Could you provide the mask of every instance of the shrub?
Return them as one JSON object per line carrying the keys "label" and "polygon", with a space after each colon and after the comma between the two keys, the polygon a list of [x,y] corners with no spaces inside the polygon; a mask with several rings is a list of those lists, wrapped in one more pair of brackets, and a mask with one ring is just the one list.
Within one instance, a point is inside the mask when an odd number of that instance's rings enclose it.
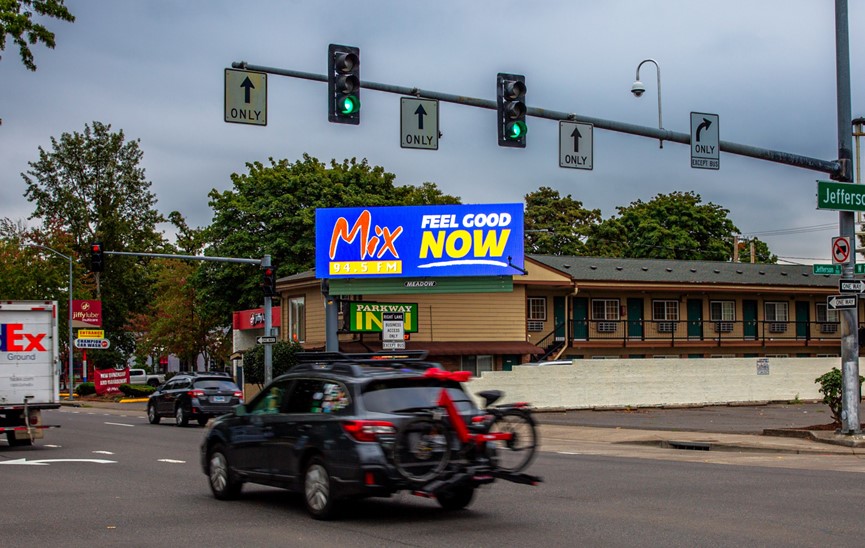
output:
{"label": "shrub", "polygon": [[81,383],[75,387],[74,391],[77,396],[83,396],[95,394],[95,384],[92,382],[84,382],[86,383]]}
{"label": "shrub", "polygon": [[[816,379],[815,382],[821,385],[818,391],[823,394],[823,398],[822,402],[829,405],[834,422],[838,425],[842,425],[842,420],[841,416],[842,410],[842,391],[843,381],[841,371],[837,368],[832,368],[832,370]],[[859,376],[860,387],[865,381],[865,377]]]}
{"label": "shrub", "polygon": [[119,390],[128,397],[137,398],[147,397],[155,391],[154,387],[147,385],[141,385],[123,384],[119,386]]}
{"label": "shrub", "polygon": [[[272,379],[289,371],[297,362],[295,353],[303,351],[302,346],[296,342],[279,341],[272,346]],[[243,363],[245,383],[263,386],[264,382],[264,345],[257,345],[244,354]]]}

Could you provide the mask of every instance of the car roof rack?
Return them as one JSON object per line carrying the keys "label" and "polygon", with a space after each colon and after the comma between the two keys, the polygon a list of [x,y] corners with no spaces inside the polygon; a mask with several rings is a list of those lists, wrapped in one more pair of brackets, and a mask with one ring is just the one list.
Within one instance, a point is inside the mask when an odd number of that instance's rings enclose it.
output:
{"label": "car roof rack", "polygon": [[298,363],[291,371],[314,370],[328,369],[333,372],[347,374],[357,377],[364,374],[363,367],[376,367],[398,369],[425,370],[441,366],[437,363],[425,361],[428,352],[424,350],[414,350],[412,351],[357,353],[329,352],[300,352],[295,354]]}

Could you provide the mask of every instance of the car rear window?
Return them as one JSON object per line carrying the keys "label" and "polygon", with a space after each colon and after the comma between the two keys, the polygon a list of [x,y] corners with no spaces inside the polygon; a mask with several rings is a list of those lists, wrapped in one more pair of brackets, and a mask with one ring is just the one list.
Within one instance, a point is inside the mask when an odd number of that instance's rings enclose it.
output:
{"label": "car rear window", "polygon": [[372,412],[393,413],[402,410],[430,407],[436,407],[442,388],[446,388],[460,413],[475,409],[474,403],[457,382],[434,379],[390,379],[388,380],[377,380],[366,385],[363,390],[362,395],[365,409]]}
{"label": "car rear window", "polygon": [[208,379],[206,380],[199,380],[194,382],[193,387],[197,389],[210,390],[240,390],[235,383],[227,380]]}

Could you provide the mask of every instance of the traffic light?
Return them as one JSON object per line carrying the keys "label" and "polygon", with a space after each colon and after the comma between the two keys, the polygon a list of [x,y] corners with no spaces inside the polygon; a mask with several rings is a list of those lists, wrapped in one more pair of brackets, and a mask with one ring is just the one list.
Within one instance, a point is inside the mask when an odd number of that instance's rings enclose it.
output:
{"label": "traffic light", "polygon": [[328,118],[329,122],[358,125],[360,120],[360,71],[359,48],[354,47],[330,44],[328,54],[328,99],[329,103]]}
{"label": "traffic light", "polygon": [[497,77],[498,146],[525,148],[527,128],[526,123],[526,110],[525,99],[526,89],[524,76],[511,74],[499,73]]}
{"label": "traffic light", "polygon": [[272,297],[277,295],[275,283],[275,270],[273,266],[263,267],[263,277],[262,286],[265,297]]}
{"label": "traffic light", "polygon": [[101,242],[95,242],[91,244],[91,272],[102,272],[104,264],[103,261],[103,250]]}

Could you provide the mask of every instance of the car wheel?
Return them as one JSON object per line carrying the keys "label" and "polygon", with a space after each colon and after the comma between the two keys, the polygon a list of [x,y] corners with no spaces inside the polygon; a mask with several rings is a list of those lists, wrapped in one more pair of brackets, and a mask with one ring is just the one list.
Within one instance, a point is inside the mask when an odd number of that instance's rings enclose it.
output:
{"label": "car wheel", "polygon": [[161,418],[157,412],[155,404],[151,403],[147,408],[147,412],[148,420],[150,424],[159,424]]}
{"label": "car wheel", "polygon": [[464,486],[436,495],[436,499],[441,507],[446,510],[459,510],[468,506],[473,500],[475,489],[470,486]]}
{"label": "car wheel", "polygon": [[197,419],[197,423],[201,426],[205,426],[207,423],[209,419],[209,417],[200,417]]}
{"label": "car wheel", "polygon": [[317,456],[311,459],[304,474],[304,497],[306,506],[309,513],[313,518],[323,520],[330,519],[336,514],[337,506],[332,488],[333,484],[330,477],[329,472],[322,458]]}
{"label": "car wheel", "polygon": [[184,427],[188,425],[189,419],[188,415],[184,409],[183,405],[178,405],[175,410],[175,417],[176,425],[180,427]]}
{"label": "car wheel", "polygon": [[148,385],[154,387],[158,387],[159,385],[159,381],[156,379],[150,379],[152,380],[148,380],[147,383]]}
{"label": "car wheel", "polygon": [[236,478],[231,470],[228,459],[225,453],[225,448],[221,445],[216,445],[210,450],[208,460],[208,477],[210,487],[215,498],[222,500],[228,500],[236,498],[239,494],[242,488],[243,482]]}

